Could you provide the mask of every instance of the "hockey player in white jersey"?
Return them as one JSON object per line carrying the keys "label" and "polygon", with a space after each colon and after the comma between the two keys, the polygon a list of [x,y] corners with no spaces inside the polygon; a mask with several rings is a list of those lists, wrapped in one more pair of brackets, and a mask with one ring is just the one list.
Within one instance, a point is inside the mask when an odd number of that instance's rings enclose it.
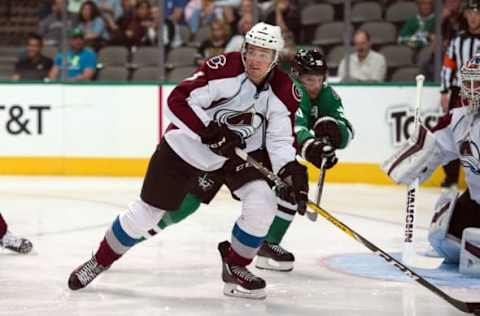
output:
{"label": "hockey player in white jersey", "polygon": [[[290,78],[276,66],[283,43],[280,27],[258,22],[246,35],[242,51],[216,56],[208,60],[190,77],[181,82],[171,93],[168,99],[167,114],[172,122],[152,157],[144,181],[140,198],[129,206],[128,210],[115,219],[93,257],[73,271],[67,283],[72,290],[83,288],[138,242],[156,234],[159,229],[157,224],[166,212],[177,209],[200,175],[205,172],[215,172],[229,188],[235,197],[242,201],[242,213],[233,226],[231,242],[225,241],[218,245],[223,265],[222,279],[225,283],[224,294],[252,298],[264,298],[266,284],[263,279],[251,273],[246,267],[255,256],[264,239],[276,213],[276,195],[297,206],[300,213],[305,212],[308,189],[307,169],[296,161],[293,130],[294,118],[299,103],[299,94]],[[270,183],[254,168],[235,155],[235,147],[244,148],[250,155],[270,168],[290,185],[272,189]]]}
{"label": "hockey player in white jersey", "polygon": [[447,262],[460,263],[460,271],[468,273],[474,271],[476,275],[480,277],[480,125],[480,55],[476,55],[464,64],[460,72],[462,107],[452,109],[448,114],[443,117],[432,131],[428,130],[421,124],[414,134],[402,148],[383,164],[383,170],[397,183],[410,184],[417,178],[422,182],[428,178],[439,165],[444,165],[455,159],[460,159],[464,171],[468,189],[460,195],[455,192],[445,192],[437,202],[428,237],[431,246],[440,254],[445,257]]}

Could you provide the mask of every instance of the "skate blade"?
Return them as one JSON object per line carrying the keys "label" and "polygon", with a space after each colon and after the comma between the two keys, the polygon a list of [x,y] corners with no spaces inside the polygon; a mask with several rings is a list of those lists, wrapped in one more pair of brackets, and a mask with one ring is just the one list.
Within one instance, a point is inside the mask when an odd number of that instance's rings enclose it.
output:
{"label": "skate blade", "polygon": [[244,298],[253,299],[264,299],[266,298],[266,294],[265,289],[250,290],[243,288],[240,286],[236,284],[230,283],[225,283],[224,288],[224,294],[227,296]]}
{"label": "skate blade", "polygon": [[257,256],[256,262],[255,264],[256,268],[261,269],[276,271],[283,272],[288,272],[293,270],[293,262],[279,262],[267,257]]}

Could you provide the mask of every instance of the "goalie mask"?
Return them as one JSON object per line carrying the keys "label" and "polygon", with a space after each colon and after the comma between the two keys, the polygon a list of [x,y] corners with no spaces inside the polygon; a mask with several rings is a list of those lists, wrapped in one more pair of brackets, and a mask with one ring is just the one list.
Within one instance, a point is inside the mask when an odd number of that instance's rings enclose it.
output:
{"label": "goalie mask", "polygon": [[470,113],[478,113],[480,106],[480,54],[477,54],[463,65],[460,71],[461,89],[461,93],[462,101],[463,105],[468,106]]}
{"label": "goalie mask", "polygon": [[328,72],[328,68],[325,60],[323,55],[319,49],[315,49],[309,50],[301,49],[296,52],[294,64],[291,72],[293,77],[297,79],[303,74],[321,75],[325,78]]}

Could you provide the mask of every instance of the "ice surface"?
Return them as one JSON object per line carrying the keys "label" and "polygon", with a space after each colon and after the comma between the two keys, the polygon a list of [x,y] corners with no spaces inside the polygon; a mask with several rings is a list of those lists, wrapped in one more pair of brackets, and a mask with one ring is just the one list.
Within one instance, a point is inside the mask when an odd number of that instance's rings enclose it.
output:
{"label": "ice surface", "polygon": [[[222,191],[209,206],[205,206],[185,221],[172,227],[134,248],[83,291],[73,292],[67,288],[67,277],[73,269],[92,255],[114,217],[138,196],[142,179],[122,178],[29,177],[0,177],[0,209],[14,233],[30,238],[34,245],[34,254],[22,256],[0,249],[0,315],[43,315],[47,316],[102,315],[331,315],[339,316],[414,315],[465,315],[416,283],[378,279],[360,277],[351,271],[338,272],[324,263],[328,257],[354,253],[370,253],[367,249],[321,217],[314,223],[300,217],[296,218],[282,245],[296,254],[296,265],[292,272],[282,273],[251,269],[267,280],[267,300],[257,301],[225,297],[222,292],[220,259],[216,249],[217,243],[229,238],[233,223],[240,213],[240,204],[232,200],[227,191]],[[362,185],[327,184],[324,191],[323,206],[341,220],[387,252],[399,252],[402,246],[405,188]],[[435,200],[441,190],[421,188],[419,192],[416,223],[417,249],[423,251],[427,249],[426,232]],[[480,300],[479,290],[464,287],[446,287],[445,291],[461,299]]]}

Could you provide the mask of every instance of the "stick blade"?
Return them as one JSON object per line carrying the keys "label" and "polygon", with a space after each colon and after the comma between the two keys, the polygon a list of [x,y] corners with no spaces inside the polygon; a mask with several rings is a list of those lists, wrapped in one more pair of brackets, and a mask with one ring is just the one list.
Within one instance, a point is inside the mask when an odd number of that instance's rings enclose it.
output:
{"label": "stick blade", "polygon": [[414,245],[411,243],[405,243],[404,246],[402,254],[402,260],[401,258],[402,263],[408,266],[412,266],[416,263],[415,262],[416,253]]}

